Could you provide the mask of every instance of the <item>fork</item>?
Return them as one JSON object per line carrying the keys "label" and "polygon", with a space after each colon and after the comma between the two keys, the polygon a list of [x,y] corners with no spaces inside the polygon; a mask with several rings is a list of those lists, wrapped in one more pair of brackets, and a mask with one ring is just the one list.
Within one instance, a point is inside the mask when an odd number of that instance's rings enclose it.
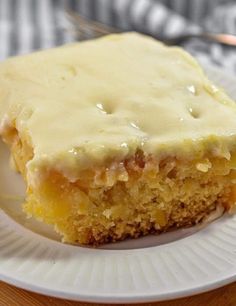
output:
{"label": "fork", "polygon": [[[82,15],[67,8],[66,9],[66,14],[68,18],[74,26],[74,30],[76,37],[80,40],[84,40],[92,38],[95,38],[112,33],[118,33],[122,31],[117,28],[112,27],[103,23],[89,19]],[[228,34],[220,33],[219,34],[206,32],[202,32],[196,33],[183,34],[167,37],[155,37],[164,43],[168,45],[178,45],[193,38],[212,42],[216,42],[224,45],[236,47],[236,36]]]}

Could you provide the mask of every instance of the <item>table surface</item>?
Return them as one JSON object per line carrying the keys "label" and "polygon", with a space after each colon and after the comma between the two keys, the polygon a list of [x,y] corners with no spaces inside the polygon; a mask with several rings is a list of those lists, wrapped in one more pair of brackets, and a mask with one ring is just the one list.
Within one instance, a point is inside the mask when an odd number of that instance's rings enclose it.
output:
{"label": "table surface", "polygon": [[[44,306],[48,305],[53,306],[76,306],[94,305],[96,304],[91,304],[79,302],[75,302],[53,298],[41,295],[23,290],[9,285],[2,282],[0,282],[0,306],[28,306],[26,305],[35,306]],[[142,304],[140,305],[161,306],[198,306],[202,305],[213,306],[236,306],[236,283],[232,284],[210,292],[195,296],[171,301],[156,303],[152,303]]]}

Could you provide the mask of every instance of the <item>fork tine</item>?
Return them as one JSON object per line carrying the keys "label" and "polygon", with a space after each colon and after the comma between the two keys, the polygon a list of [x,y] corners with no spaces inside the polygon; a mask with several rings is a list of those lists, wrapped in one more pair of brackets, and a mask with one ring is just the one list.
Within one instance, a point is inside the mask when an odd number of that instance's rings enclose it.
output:
{"label": "fork tine", "polygon": [[87,37],[92,35],[96,37],[112,33],[116,33],[120,32],[118,29],[108,26],[102,23],[90,20],[85,17],[80,15],[79,13],[75,13],[75,12],[67,8],[66,9],[66,13],[69,19],[74,25],[75,26],[78,33],[78,34],[82,34],[80,32],[87,33]]}
{"label": "fork tine", "polygon": [[74,30],[79,38],[86,39],[88,39],[88,37],[95,36],[101,36],[105,34],[98,29],[97,28],[95,29],[88,24],[77,20],[76,21],[72,18],[70,16],[70,20],[73,24],[75,28],[74,29]]}
{"label": "fork tine", "polygon": [[81,25],[76,24],[74,30],[74,31],[80,39],[87,39],[92,38],[99,37],[104,35],[104,33],[99,31],[100,30],[94,30],[93,28],[89,27],[85,24],[79,24]]}

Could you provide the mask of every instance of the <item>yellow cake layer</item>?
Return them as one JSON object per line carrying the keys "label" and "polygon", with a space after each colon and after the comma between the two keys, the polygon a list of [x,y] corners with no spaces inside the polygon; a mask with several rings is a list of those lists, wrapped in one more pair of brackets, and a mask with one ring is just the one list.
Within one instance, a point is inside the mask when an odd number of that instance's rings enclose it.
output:
{"label": "yellow cake layer", "polygon": [[24,209],[28,214],[54,225],[66,242],[90,244],[95,244],[143,235],[155,231],[164,231],[172,227],[182,227],[200,222],[219,207],[233,211],[235,203],[236,106],[223,90],[217,87],[209,81],[196,61],[182,49],[175,47],[167,47],[153,39],[136,33],[128,33],[107,36],[96,40],[74,44],[10,59],[0,64],[0,135],[10,147],[17,168],[23,175],[27,185],[27,198]]}
{"label": "yellow cake layer", "polygon": [[[212,212],[222,207],[226,210],[234,209],[236,197],[231,177],[236,177],[236,171],[229,172],[229,168],[224,165],[224,161],[217,159],[212,162],[212,169],[206,174],[197,170],[194,164],[180,162],[170,171],[169,166],[169,161],[164,161],[159,171],[150,163],[148,171],[130,169],[131,173],[126,181],[118,181],[111,187],[104,186],[85,187],[81,188],[79,184],[71,184],[60,175],[50,176],[37,192],[29,191],[29,196],[24,208],[27,213],[34,216],[47,223],[54,224],[56,229],[62,236],[64,242],[87,244],[97,244],[125,239],[128,237],[135,238],[149,233],[165,231],[173,227],[175,228],[193,225],[203,221]],[[230,173],[222,175],[225,171]],[[112,180],[117,178],[113,176]]]}

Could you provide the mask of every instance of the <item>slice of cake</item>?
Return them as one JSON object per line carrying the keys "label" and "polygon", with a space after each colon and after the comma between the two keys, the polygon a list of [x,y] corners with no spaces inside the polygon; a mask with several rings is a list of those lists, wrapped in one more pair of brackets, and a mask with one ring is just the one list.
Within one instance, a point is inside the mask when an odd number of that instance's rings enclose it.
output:
{"label": "slice of cake", "polygon": [[145,235],[152,232],[162,232],[174,227],[190,226],[202,221],[213,212],[221,210],[233,211],[236,199],[236,108],[234,103],[225,93],[210,82],[194,59],[180,48],[167,47],[153,39],[133,33],[115,35],[10,59],[0,65],[0,106],[1,136],[9,146],[17,169],[22,173],[27,185],[27,198],[23,208],[27,214],[54,226],[61,235],[64,242],[87,244],[97,244]]}

